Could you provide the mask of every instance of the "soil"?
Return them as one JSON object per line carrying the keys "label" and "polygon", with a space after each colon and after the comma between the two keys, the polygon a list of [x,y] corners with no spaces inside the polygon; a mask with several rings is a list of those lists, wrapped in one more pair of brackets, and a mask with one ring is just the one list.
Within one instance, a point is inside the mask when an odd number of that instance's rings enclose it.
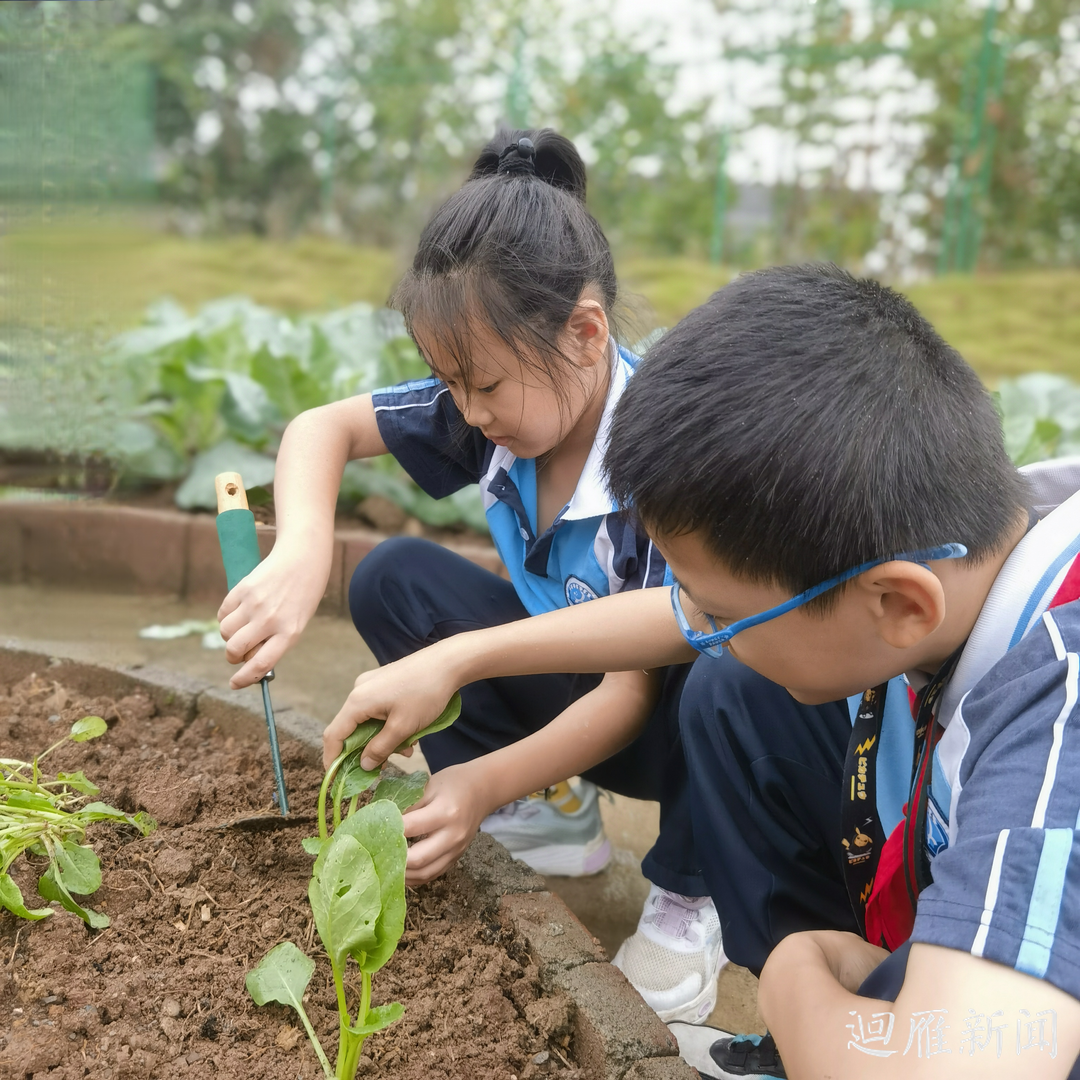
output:
{"label": "soil", "polygon": [[[109,928],[95,932],[58,906],[45,921],[29,923],[0,910],[0,1080],[136,1080],[181,1076],[252,1080],[312,1080],[322,1072],[295,1013],[281,1005],[255,1006],[244,986],[245,973],[276,943],[290,938],[318,961],[305,1006],[332,1062],[336,1051],[337,1014],[329,964],[319,945],[306,896],[312,861],[299,844],[312,825],[270,832],[220,827],[245,815],[272,813],[273,782],[265,740],[228,736],[205,717],[187,723],[156,711],[150,699],[138,694],[118,700],[83,697],[48,679],[47,672],[0,689],[0,741],[5,757],[32,758],[84,714],[103,716],[109,733],[87,744],[63,744],[47,761],[49,772],[80,770],[101,787],[100,799],[130,812],[144,808],[159,824],[147,838],[126,827],[93,825],[87,836],[102,860],[103,886],[86,902],[112,919]],[[406,1080],[528,1080],[547,1075],[586,1080],[571,1061],[569,1006],[563,998],[541,996],[535,964],[460,872],[410,892],[406,930],[394,958],[374,977],[373,1005],[398,1000],[406,1007],[404,1020],[368,1039],[358,1075]],[[305,747],[285,739],[281,750],[294,814],[314,807],[321,775]],[[40,906],[35,884],[44,860],[23,856],[10,868],[30,907]],[[354,970],[349,1001],[358,1001],[359,975]]]}

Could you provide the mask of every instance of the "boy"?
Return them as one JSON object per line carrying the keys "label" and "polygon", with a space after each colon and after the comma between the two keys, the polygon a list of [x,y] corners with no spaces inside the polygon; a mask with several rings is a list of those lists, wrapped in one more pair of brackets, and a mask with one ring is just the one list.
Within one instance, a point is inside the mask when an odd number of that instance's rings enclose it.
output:
{"label": "boy", "polygon": [[[543,670],[647,668],[686,659],[684,640],[702,652],[685,686],[680,711],[697,847],[731,958],[761,972],[759,1006],[773,1034],[757,1044],[679,1030],[685,1054],[707,1076],[880,1077],[1070,1077],[1080,1046],[1080,859],[1072,858],[1080,799],[1080,735],[1076,733],[1080,634],[1080,462],[1051,462],[1020,474],[1007,462],[993,405],[972,372],[902,297],[828,266],[766,270],[737,280],[684,320],[649,354],[616,411],[607,461],[613,494],[634,507],[675,575],[670,606],[652,589],[508,627],[498,643],[455,640],[454,678]],[[894,737],[896,710],[882,717],[903,673],[913,693],[912,780],[899,824],[876,769],[875,750]],[[329,746],[352,724],[348,713],[378,699],[389,750],[408,711],[385,684],[358,693],[327,732]],[[748,667],[788,689],[792,701],[752,724],[738,702]],[[815,707],[869,687],[853,726],[830,722]]]}

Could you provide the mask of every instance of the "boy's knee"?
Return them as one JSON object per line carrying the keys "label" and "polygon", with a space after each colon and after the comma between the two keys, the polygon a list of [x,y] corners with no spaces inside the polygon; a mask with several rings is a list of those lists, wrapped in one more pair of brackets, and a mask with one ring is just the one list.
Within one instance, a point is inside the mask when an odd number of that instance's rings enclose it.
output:
{"label": "boy's knee", "polygon": [[356,566],[349,585],[348,600],[351,617],[359,633],[367,639],[368,633],[384,622],[387,615],[393,608],[400,615],[400,606],[389,593],[388,587],[391,583],[399,599],[402,591],[408,592],[415,568],[424,566],[424,557],[432,545],[430,541],[413,537],[391,537],[375,546]]}

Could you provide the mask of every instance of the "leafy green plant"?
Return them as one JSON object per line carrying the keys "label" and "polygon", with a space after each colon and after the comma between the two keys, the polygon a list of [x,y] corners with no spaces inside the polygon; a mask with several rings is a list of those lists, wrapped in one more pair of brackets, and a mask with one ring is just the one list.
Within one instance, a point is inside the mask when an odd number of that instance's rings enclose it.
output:
{"label": "leafy green plant", "polygon": [[1018,466],[1046,459],[1080,454],[1080,386],[1063,376],[1045,373],[1033,373],[1013,379],[1002,380],[996,394],[996,402],[1001,415],[1007,451]]}
{"label": "leafy green plant", "polygon": [[[324,777],[318,800],[319,836],[303,841],[304,850],[316,856],[308,894],[317,931],[331,963],[339,1016],[339,1042],[336,1065],[333,1069],[303,1006],[303,998],[316,964],[289,940],[276,945],[246,977],[246,987],[258,1006],[273,1001],[292,1007],[298,1013],[327,1077],[354,1080],[366,1037],[396,1022],[405,1012],[399,1002],[371,1007],[372,976],[392,957],[404,928],[407,844],[401,813],[422,796],[426,779],[423,773],[391,778],[359,766],[362,750],[383,724],[372,719],[356,728]],[[358,965],[362,981],[361,998],[354,1023],[346,996],[345,975],[350,957]],[[404,745],[451,725],[460,713],[461,699],[456,694],[440,717]],[[358,809],[358,797],[375,784],[372,800]],[[327,822],[328,799],[333,822]]]}
{"label": "leafy green plant", "polygon": [[[290,318],[240,296],[211,302],[191,317],[175,303],[163,300],[149,308],[142,326],[114,339],[102,363],[99,378],[102,394],[114,402],[118,420],[108,428],[103,449],[132,479],[183,480],[175,496],[182,509],[213,509],[216,505],[212,477],[223,470],[238,470],[253,484],[270,484],[274,475],[274,455],[285,427],[299,412],[394,383],[431,376],[396,312],[359,303],[330,313]],[[429,525],[442,526],[463,523],[482,531],[486,529],[482,505],[475,490],[436,501],[419,489],[392,457],[380,461],[351,462],[342,490],[343,497],[354,501],[375,493],[388,498]]]}
{"label": "leafy green plant", "polygon": [[83,742],[103,735],[108,727],[102,718],[90,715],[74,723],[70,732],[29,762],[0,757],[0,906],[23,918],[38,920],[53,914],[50,907],[27,909],[20,889],[8,872],[15,859],[25,852],[48,858],[49,866],[38,882],[38,891],[45,900],[57,902],[95,928],[109,926],[109,917],[77,902],[72,895],[92,895],[101,885],[100,862],[91,847],[82,843],[89,824],[103,820],[131,826],[146,836],[156,825],[145,813],[129,815],[102,802],[85,802],[100,790],[80,772],[58,772],[53,780],[43,779],[39,765],[43,758],[68,741]]}

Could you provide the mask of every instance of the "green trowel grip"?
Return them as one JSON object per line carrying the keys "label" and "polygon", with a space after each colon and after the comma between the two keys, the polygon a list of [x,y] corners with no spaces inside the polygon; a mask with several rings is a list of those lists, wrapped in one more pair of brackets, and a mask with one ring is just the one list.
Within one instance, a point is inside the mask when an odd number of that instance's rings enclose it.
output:
{"label": "green trowel grip", "polygon": [[247,509],[230,509],[217,515],[217,526],[222,556],[229,591],[259,564],[261,556],[257,538],[254,515]]}

